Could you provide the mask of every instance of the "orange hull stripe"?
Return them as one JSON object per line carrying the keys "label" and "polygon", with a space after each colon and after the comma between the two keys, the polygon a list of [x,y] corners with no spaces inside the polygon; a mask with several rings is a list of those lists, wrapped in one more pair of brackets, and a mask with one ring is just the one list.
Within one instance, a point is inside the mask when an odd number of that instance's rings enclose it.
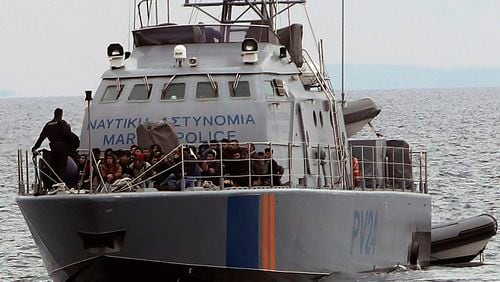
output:
{"label": "orange hull stripe", "polygon": [[269,210],[269,196],[266,194],[264,194],[262,199],[263,203],[262,216],[262,268],[265,269],[269,269],[269,216],[268,218]]}
{"label": "orange hull stripe", "polygon": [[271,270],[276,270],[276,233],[275,235],[276,221],[275,215],[276,209],[276,198],[274,194],[271,194],[269,198],[270,204],[269,211],[270,209],[269,220],[270,237],[269,244],[270,264],[269,266]]}

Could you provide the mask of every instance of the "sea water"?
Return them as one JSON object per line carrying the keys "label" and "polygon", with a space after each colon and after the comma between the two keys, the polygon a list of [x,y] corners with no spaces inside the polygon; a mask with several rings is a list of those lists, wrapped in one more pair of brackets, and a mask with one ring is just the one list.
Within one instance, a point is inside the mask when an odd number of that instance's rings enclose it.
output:
{"label": "sea water", "polygon": [[[413,148],[427,150],[429,154],[429,190],[433,197],[433,222],[443,222],[488,213],[500,219],[500,88],[477,88],[473,89],[450,89],[357,91],[347,94],[348,100],[372,96],[383,110],[373,123],[378,132],[389,138],[407,140]],[[43,126],[51,118],[56,107],[64,108],[64,117],[71,125],[74,132],[80,133],[85,104],[84,97],[58,97],[54,98],[0,98],[0,281],[46,281],[50,280],[43,266],[42,261],[26,224],[15,202],[18,187],[17,183],[16,152],[18,148],[30,150]],[[485,264],[466,268],[432,267],[422,271],[401,271],[386,273],[364,274],[348,278],[362,281],[385,280],[395,281],[408,280],[433,281],[500,281],[500,235],[493,238],[486,249]],[[365,130],[358,135],[370,137],[375,136],[370,131]]]}

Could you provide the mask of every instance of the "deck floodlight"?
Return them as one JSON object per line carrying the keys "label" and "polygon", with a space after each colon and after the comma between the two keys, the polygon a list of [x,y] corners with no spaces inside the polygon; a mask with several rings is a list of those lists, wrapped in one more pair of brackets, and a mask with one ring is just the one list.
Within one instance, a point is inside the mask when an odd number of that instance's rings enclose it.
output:
{"label": "deck floodlight", "polygon": [[107,50],[107,54],[110,61],[111,70],[112,69],[119,69],[124,67],[125,54],[124,51],[123,47],[118,43],[113,43],[108,46]]}
{"label": "deck floodlight", "polygon": [[178,66],[181,67],[183,62],[186,60],[187,56],[187,51],[185,46],[183,45],[178,45],[174,47],[174,58]]}
{"label": "deck floodlight", "polygon": [[196,67],[198,63],[198,59],[196,57],[192,57],[188,59],[188,64],[192,67]]}
{"label": "deck floodlight", "polygon": [[258,62],[258,44],[256,40],[252,38],[246,38],[242,43],[242,50],[243,62],[246,64],[252,64]]}

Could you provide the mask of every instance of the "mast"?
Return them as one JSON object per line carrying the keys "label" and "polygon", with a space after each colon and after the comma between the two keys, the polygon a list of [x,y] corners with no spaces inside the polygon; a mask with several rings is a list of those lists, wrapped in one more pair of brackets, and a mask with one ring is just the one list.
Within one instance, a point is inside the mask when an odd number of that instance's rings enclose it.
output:
{"label": "mast", "polygon": [[[184,7],[191,7],[197,9],[206,15],[220,23],[230,24],[235,23],[250,23],[258,21],[270,26],[274,30],[276,30],[276,17],[288,10],[297,4],[302,4],[306,3],[306,0],[232,0],[210,1],[205,1],[185,0]],[[222,12],[220,17],[211,13],[205,8],[209,7],[221,7]],[[234,8],[243,8],[238,10]]]}
{"label": "mast", "polygon": [[231,20],[232,14],[232,9],[231,0],[224,0],[223,3],[222,9],[221,22],[223,23],[228,22]]}

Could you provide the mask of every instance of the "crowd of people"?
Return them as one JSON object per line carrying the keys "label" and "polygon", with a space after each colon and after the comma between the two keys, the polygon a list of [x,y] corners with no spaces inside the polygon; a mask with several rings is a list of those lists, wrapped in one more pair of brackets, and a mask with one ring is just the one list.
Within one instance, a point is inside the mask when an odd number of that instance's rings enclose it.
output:
{"label": "crowd of people", "polygon": [[134,144],[129,150],[116,150],[108,149],[103,152],[96,148],[91,151],[97,161],[91,166],[88,160],[88,154],[80,154],[75,157],[81,179],[80,184],[83,188],[88,188],[91,168],[92,167],[92,183],[97,184],[103,182],[111,184],[122,178],[129,178],[134,180],[134,184],[144,187],[154,187],[160,190],[176,191],[186,187],[201,185],[211,185],[228,187],[277,186],[282,185],[281,180],[284,170],[273,157],[271,148],[265,148],[264,152],[256,152],[254,144],[240,145],[237,140],[223,140],[219,142],[214,140],[210,143],[203,144],[197,147],[193,146],[178,147],[170,152],[164,153],[160,145],[153,145],[148,148],[140,148]]}
{"label": "crowd of people", "polygon": [[[48,160],[47,164],[52,169],[46,169],[44,180],[47,187],[64,179],[65,177],[68,156],[74,160],[78,167],[80,180],[77,184],[79,188],[90,189],[90,185],[105,183],[112,184],[121,179],[126,178],[132,179],[134,184],[143,187],[153,186],[160,190],[180,190],[184,187],[188,187],[198,185],[202,182],[209,185],[245,187],[254,186],[280,186],[284,170],[273,157],[271,148],[265,148],[264,152],[257,152],[255,146],[251,143],[240,145],[238,141],[224,139],[219,142],[215,140],[198,146],[180,146],[169,152],[163,152],[162,147],[158,145],[153,145],[148,148],[140,148],[134,144],[129,150],[116,150],[108,149],[103,152],[97,148],[93,149],[91,154],[84,154],[77,151],[80,144],[79,138],[71,131],[71,127],[63,118],[63,110],[57,107],[54,111],[54,118],[46,123],[32,149],[34,155],[39,154],[38,150],[45,139],[49,139],[51,151],[43,150],[43,158]],[[93,155],[92,162],[88,157]]]}

